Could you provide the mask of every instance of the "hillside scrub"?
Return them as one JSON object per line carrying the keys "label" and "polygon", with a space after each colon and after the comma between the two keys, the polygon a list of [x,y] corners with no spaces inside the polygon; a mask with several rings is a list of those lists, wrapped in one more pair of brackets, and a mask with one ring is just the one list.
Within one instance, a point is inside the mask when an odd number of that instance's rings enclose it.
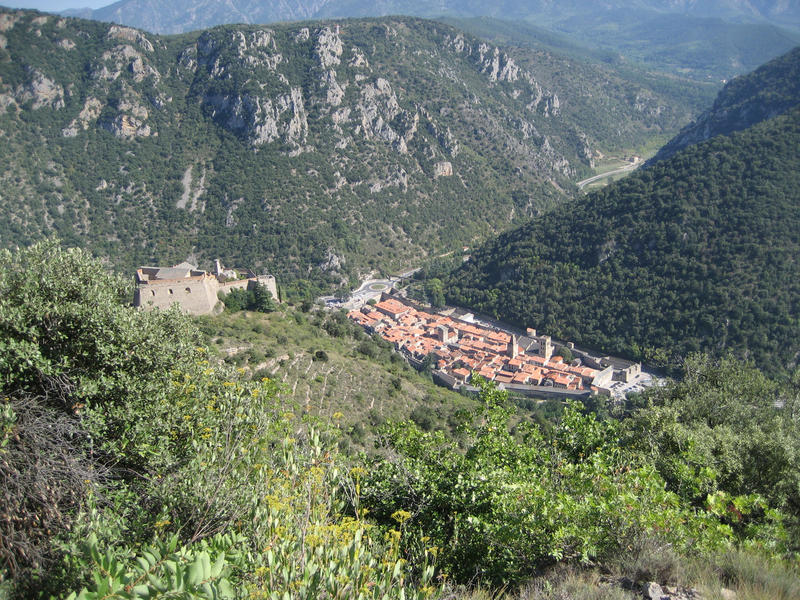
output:
{"label": "hillside scrub", "polygon": [[[61,595],[77,599],[179,597],[194,598],[445,598],[460,594],[454,585],[476,583],[516,591],[549,566],[597,564],[627,554],[634,539],[650,539],[669,546],[679,556],[705,557],[739,547],[768,556],[790,556],[792,538],[778,509],[791,507],[792,495],[757,495],[758,483],[744,476],[739,487],[728,485],[729,477],[706,477],[699,493],[688,495],[650,453],[635,424],[602,421],[576,404],[567,408],[553,427],[512,423],[508,397],[488,384],[482,388],[481,403],[462,423],[458,437],[450,437],[418,414],[415,419],[431,427],[426,433],[410,421],[387,423],[376,455],[347,458],[337,452],[338,430],[312,418],[288,400],[285,388],[269,377],[251,378],[246,369],[231,369],[201,345],[193,321],[176,310],[143,312],[129,306],[130,288],[85,252],[49,241],[0,255],[0,480],[5,488],[0,500],[0,593],[14,597]],[[736,380],[707,399],[749,398]],[[664,391],[689,414],[701,415],[671,386]],[[710,453],[697,468],[726,474]],[[786,445],[796,442],[796,430],[786,428]],[[753,395],[773,389],[754,381]],[[697,397],[690,378],[686,398]]]}
{"label": "hillside scrub", "polygon": [[80,598],[144,598],[170,591],[203,598],[240,596],[244,591],[270,598],[289,593],[308,598],[347,597],[369,592],[369,597],[427,597],[424,586],[433,568],[417,565],[420,592],[403,585],[410,573],[398,554],[398,539],[387,540],[358,514],[344,512],[345,500],[357,497],[355,477],[331,450],[332,441],[302,420],[281,399],[279,386],[271,380],[247,381],[222,365],[210,364],[191,321],[177,310],[141,312],[129,306],[130,289],[117,277],[106,275],[103,265],[79,249],[62,250],[52,241],[0,256],[0,368],[3,399],[0,426],[0,477],[5,488],[0,507],[1,590],[22,597],[75,590]]}
{"label": "hillside scrub", "polygon": [[[543,55],[530,59],[530,74],[499,49],[441,23],[400,17],[331,22],[225,26],[178,36],[158,36],[108,24],[0,8],[4,28],[0,56],[0,128],[3,132],[0,210],[9,217],[0,222],[0,247],[31,243],[52,234],[108,258],[121,273],[146,264],[176,264],[191,256],[207,268],[215,259],[277,274],[291,296],[309,286],[317,296],[366,271],[397,269],[519,223],[575,195],[571,182],[589,173],[593,152],[641,146],[655,135],[672,135],[706,105],[681,89],[687,85],[699,93],[705,86],[683,83],[682,88],[663,87],[672,80],[662,76],[640,80],[594,60],[589,67]],[[553,70],[564,73],[546,86],[537,80]],[[495,50],[504,72],[495,72]]]}
{"label": "hillside scrub", "polygon": [[539,570],[558,562],[604,562],[623,553],[636,538],[657,538],[680,554],[709,554],[740,543],[777,552],[785,551],[787,539],[781,516],[761,497],[739,488],[737,496],[722,487],[708,486],[703,506],[695,506],[670,489],[651,458],[641,451],[632,451],[620,443],[621,426],[613,421],[603,422],[583,412],[578,402],[565,410],[554,430],[545,432],[537,425],[518,425],[516,435],[509,432],[510,411],[506,394],[485,382],[481,384],[484,406],[465,427],[466,441],[459,446],[440,432],[424,432],[411,423],[388,425],[383,432],[387,459],[372,469],[364,482],[362,503],[379,522],[388,523],[398,510],[407,510],[404,525],[411,555],[420,548],[418,540],[426,538],[439,549],[440,566],[458,582],[485,581],[495,584],[523,583]]}

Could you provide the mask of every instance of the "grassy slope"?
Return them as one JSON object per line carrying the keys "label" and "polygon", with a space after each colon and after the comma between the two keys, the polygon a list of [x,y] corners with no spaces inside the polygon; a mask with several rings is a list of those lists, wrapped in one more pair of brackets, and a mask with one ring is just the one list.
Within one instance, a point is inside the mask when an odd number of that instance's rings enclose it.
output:
{"label": "grassy slope", "polygon": [[[421,375],[387,347],[372,340],[359,328],[346,322],[339,330],[324,324],[331,321],[331,313],[319,310],[306,313],[283,306],[281,310],[268,314],[247,312],[229,313],[199,319],[201,328],[207,336],[211,352],[220,358],[245,369],[255,377],[268,376],[280,380],[286,387],[283,396],[287,402],[328,422],[338,422],[349,434],[346,438],[356,449],[368,446],[376,426],[388,420],[402,420],[410,418],[425,428],[441,428],[454,433],[457,421],[456,412],[476,407],[475,400],[434,384],[430,377]],[[314,359],[321,350],[328,359]],[[375,355],[368,357],[359,347]],[[329,330],[342,334],[332,336]]]}

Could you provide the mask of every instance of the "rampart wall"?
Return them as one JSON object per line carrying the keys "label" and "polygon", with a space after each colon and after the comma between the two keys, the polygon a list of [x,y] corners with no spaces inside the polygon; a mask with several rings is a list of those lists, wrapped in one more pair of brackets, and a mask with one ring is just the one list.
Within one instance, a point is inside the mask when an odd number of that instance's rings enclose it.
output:
{"label": "rampart wall", "polygon": [[208,314],[212,312],[218,301],[217,294],[218,283],[214,277],[208,276],[200,276],[181,279],[156,281],[141,285],[134,291],[134,307],[166,309],[177,303],[187,312],[194,315]]}
{"label": "rampart wall", "polygon": [[255,278],[235,280],[225,282],[221,282],[214,276],[205,274],[203,275],[171,280],[139,280],[139,284],[134,293],[134,306],[144,308],[153,308],[166,309],[175,304],[179,304],[183,310],[194,315],[200,315],[212,313],[218,301],[218,293],[226,294],[235,289],[248,289],[257,282],[267,287],[276,302],[278,299],[276,282],[274,276],[262,276]]}

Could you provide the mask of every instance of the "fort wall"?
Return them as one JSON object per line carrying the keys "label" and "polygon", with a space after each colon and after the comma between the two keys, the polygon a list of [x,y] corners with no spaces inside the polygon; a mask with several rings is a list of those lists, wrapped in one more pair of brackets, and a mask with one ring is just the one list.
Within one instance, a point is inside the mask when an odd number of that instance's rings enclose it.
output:
{"label": "fort wall", "polygon": [[192,271],[192,276],[183,278],[151,280],[146,278],[154,274],[141,268],[137,274],[137,287],[134,292],[133,306],[145,309],[158,308],[164,310],[177,303],[185,312],[194,315],[211,314],[219,301],[218,293],[226,294],[235,289],[248,289],[258,283],[267,287],[277,303],[277,285],[274,276],[266,276],[221,282],[214,276],[201,271]]}
{"label": "fort wall", "polygon": [[205,275],[180,279],[152,282],[138,286],[134,293],[134,306],[144,308],[153,308],[166,309],[175,304],[179,304],[182,309],[191,314],[195,315],[208,314],[212,312],[218,301],[216,292],[218,284],[214,277]]}

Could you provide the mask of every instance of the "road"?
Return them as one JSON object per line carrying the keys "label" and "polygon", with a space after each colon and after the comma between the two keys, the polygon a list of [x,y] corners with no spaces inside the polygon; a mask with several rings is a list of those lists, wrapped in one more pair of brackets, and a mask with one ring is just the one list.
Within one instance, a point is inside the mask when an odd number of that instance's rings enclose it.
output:
{"label": "road", "polygon": [[644,162],[640,160],[615,170],[604,173],[588,178],[577,183],[577,186],[581,189],[590,184],[596,181],[616,175],[632,171],[636,169]]}
{"label": "road", "polygon": [[332,296],[324,296],[318,299],[325,303],[329,308],[343,308],[349,310],[357,309],[361,307],[371,299],[376,299],[380,297],[381,293],[391,290],[398,279],[394,278],[391,279],[369,279],[363,282],[359,288],[351,293],[346,301],[341,302]]}

